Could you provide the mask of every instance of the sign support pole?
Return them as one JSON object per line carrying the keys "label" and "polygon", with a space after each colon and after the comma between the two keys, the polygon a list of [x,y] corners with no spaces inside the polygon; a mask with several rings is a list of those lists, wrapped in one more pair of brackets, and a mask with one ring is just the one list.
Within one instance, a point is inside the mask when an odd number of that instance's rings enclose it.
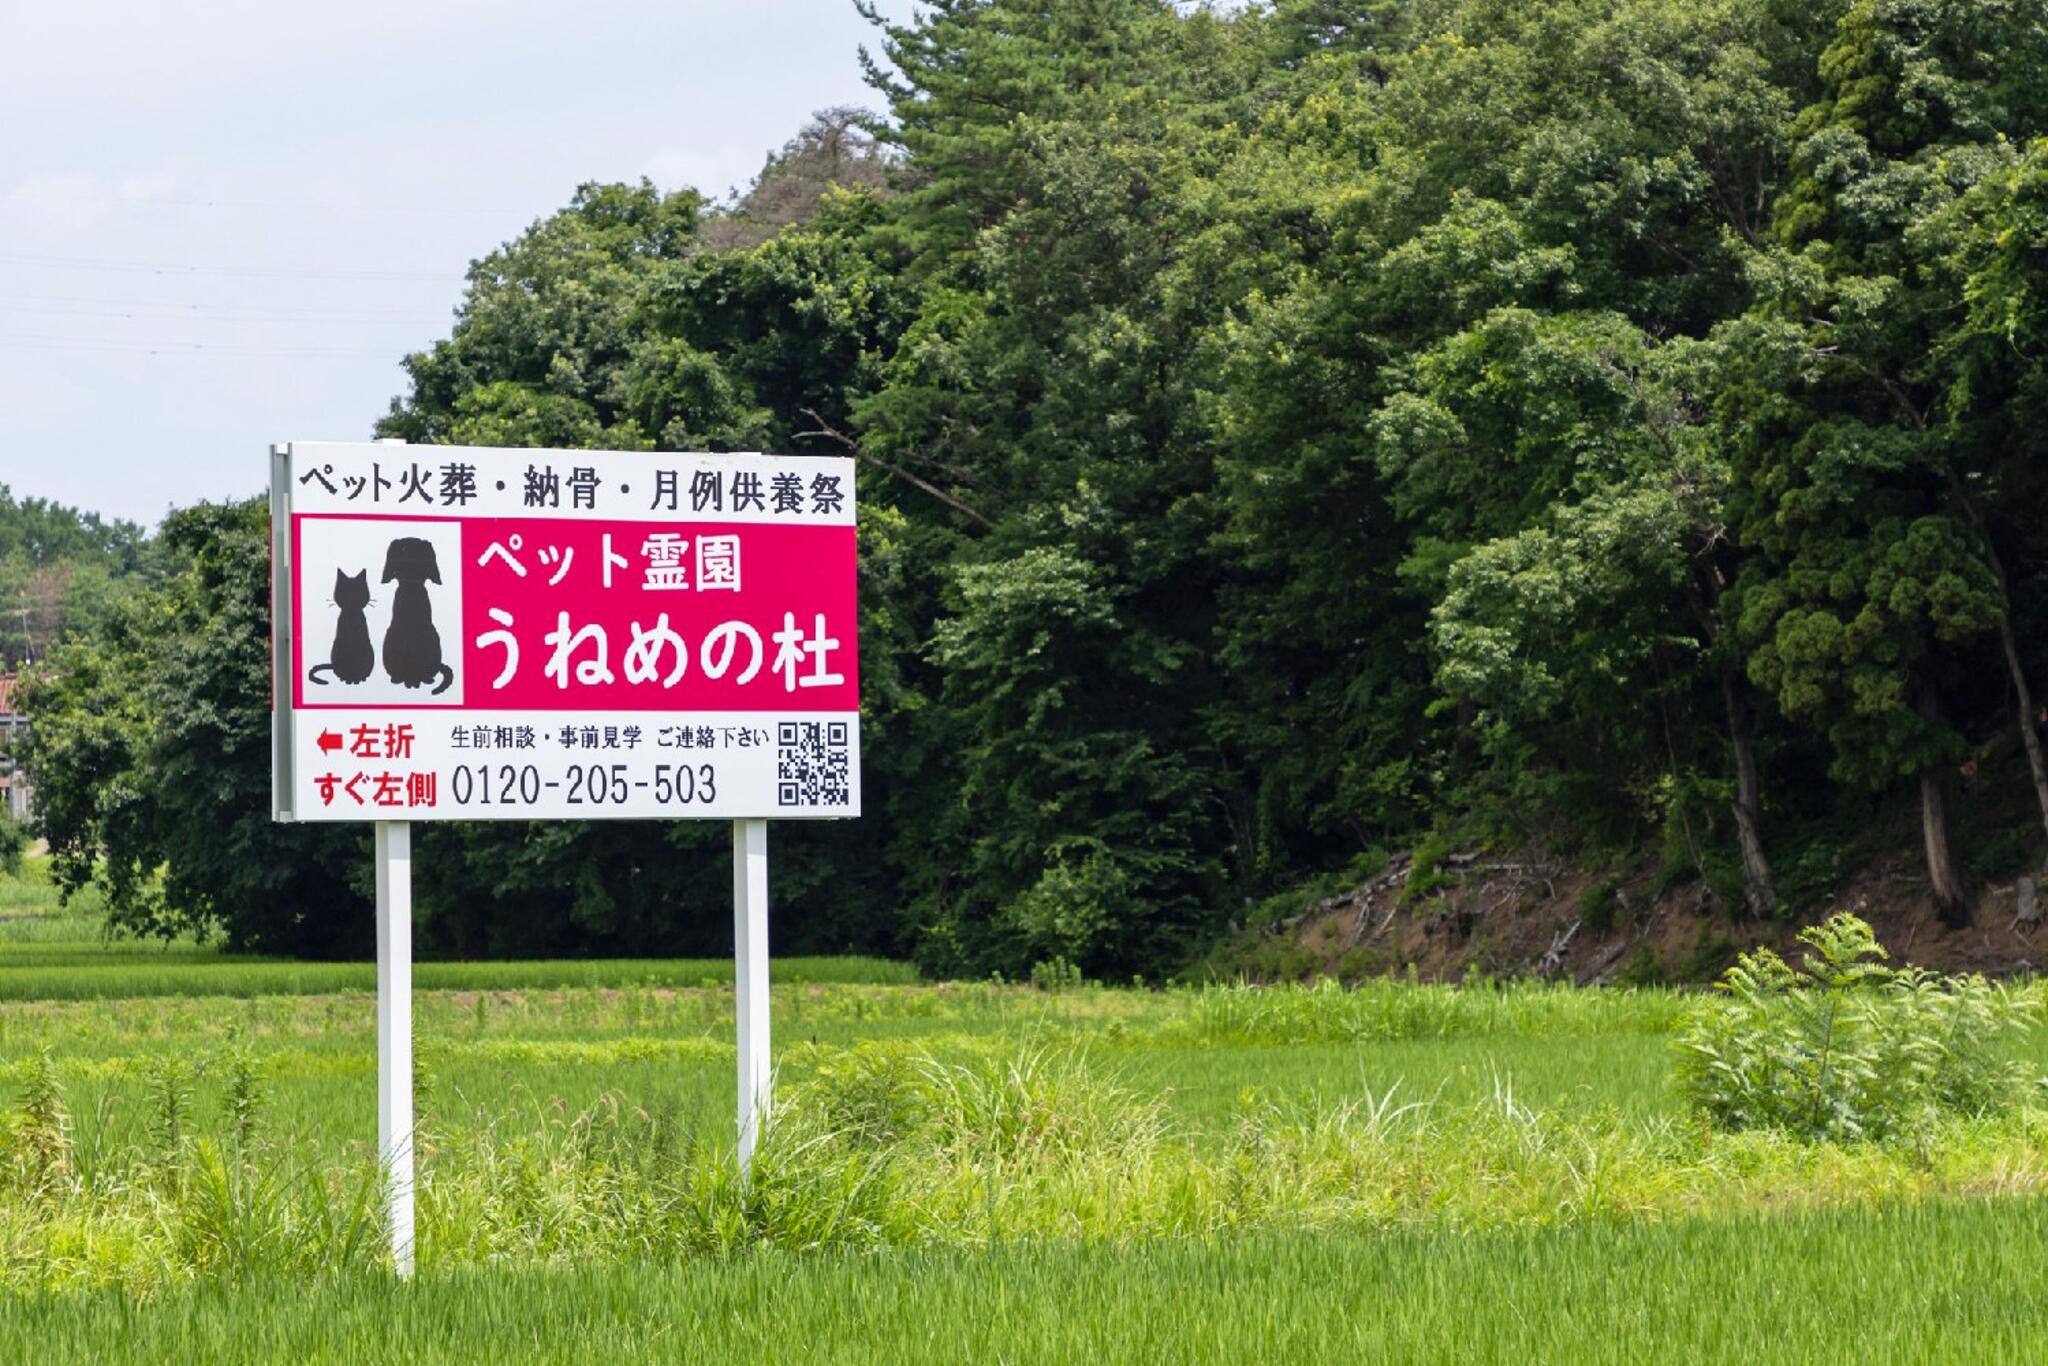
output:
{"label": "sign support pole", "polygon": [[771,1098],[769,993],[767,820],[747,817],[733,822],[733,880],[738,1076],[738,1161],[743,1176],[749,1172]]}
{"label": "sign support pole", "polygon": [[386,1212],[394,1267],[401,1278],[410,1278],[414,1271],[414,1142],[412,989],[412,908],[410,824],[404,821],[378,821],[374,826],[377,954],[378,1149],[385,1176]]}

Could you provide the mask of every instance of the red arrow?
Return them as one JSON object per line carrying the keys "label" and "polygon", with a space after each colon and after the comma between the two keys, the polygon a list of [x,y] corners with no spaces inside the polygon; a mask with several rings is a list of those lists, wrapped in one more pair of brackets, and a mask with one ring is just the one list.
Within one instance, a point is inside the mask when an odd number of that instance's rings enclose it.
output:
{"label": "red arrow", "polygon": [[329,753],[336,752],[343,747],[344,741],[341,735],[332,731],[323,729],[316,739],[317,746],[322,752]]}

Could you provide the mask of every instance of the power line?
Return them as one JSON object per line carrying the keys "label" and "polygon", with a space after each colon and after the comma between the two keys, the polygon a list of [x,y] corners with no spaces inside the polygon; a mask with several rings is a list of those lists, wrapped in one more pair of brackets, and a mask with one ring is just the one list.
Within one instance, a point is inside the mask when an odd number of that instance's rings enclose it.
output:
{"label": "power line", "polygon": [[[96,307],[162,311],[172,315],[222,310],[238,312],[253,311],[240,306],[166,300],[155,300],[93,295],[0,293],[0,303],[81,304]],[[306,305],[265,303],[260,311],[299,318],[378,319],[438,324],[450,322],[448,314],[430,318],[410,311],[393,309],[334,308]]]}
{"label": "power line", "polygon": [[119,271],[163,275],[211,275],[251,278],[318,278],[344,280],[394,280],[452,282],[460,277],[449,273],[360,270],[323,270],[299,268],[203,265],[0,252],[0,261],[65,269]]}
{"label": "power line", "polygon": [[332,215],[352,212],[432,216],[462,216],[483,215],[499,217],[534,214],[531,208],[517,209],[508,207],[396,205],[380,201],[351,206],[334,205],[305,200],[234,201],[203,198],[125,198],[120,196],[38,192],[26,195],[18,190],[0,198],[0,206],[34,207],[44,201],[104,205],[148,211],[160,207],[257,211],[283,209]]}
{"label": "power line", "polygon": [[309,317],[286,314],[222,310],[157,312],[110,309],[61,308],[0,303],[0,314],[21,314],[56,317],[101,318],[155,321],[178,320],[196,322],[288,324],[302,325],[396,327],[413,329],[433,326],[442,321],[417,318]]}
{"label": "power line", "polygon": [[386,349],[304,348],[270,347],[234,342],[216,344],[178,341],[158,341],[76,337],[57,334],[17,333],[0,335],[0,347],[112,354],[216,355],[226,357],[283,357],[380,358],[396,364],[401,357]]}

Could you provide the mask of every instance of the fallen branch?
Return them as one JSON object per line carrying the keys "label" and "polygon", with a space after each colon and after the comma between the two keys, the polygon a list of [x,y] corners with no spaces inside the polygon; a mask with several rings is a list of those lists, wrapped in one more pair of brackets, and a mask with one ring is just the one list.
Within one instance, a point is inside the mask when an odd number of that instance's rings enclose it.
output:
{"label": "fallen branch", "polygon": [[1567,928],[1556,936],[1538,964],[1537,973],[1541,978],[1555,975],[1562,968],[1564,952],[1580,927],[1581,921],[1576,918]]}

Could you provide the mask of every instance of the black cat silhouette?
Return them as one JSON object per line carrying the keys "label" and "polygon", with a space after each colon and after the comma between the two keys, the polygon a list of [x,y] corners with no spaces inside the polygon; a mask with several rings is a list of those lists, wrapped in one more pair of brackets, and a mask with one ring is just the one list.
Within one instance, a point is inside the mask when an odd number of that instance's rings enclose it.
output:
{"label": "black cat silhouette", "polygon": [[311,668],[308,680],[319,685],[329,682],[322,673],[331,673],[335,681],[351,685],[360,684],[368,679],[374,667],[374,654],[365,612],[370,596],[366,568],[350,576],[337,568],[333,601],[339,614],[329,661]]}
{"label": "black cat silhouette", "polygon": [[384,668],[392,681],[412,689],[439,679],[432,693],[441,694],[453,681],[452,669],[443,662],[440,637],[433,623],[430,599],[424,584],[441,584],[434,547],[426,539],[409,537],[390,542],[381,582],[396,582],[391,621],[383,642]]}

